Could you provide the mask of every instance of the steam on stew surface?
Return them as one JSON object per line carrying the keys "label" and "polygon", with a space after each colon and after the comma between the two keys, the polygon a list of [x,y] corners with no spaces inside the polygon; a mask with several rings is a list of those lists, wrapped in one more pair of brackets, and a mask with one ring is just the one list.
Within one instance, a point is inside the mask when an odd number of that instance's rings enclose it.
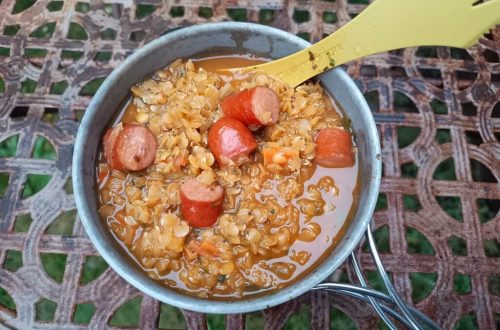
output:
{"label": "steam on stew surface", "polygon": [[100,204],[99,213],[115,236],[149,275],[166,286],[200,297],[228,299],[284,287],[301,277],[331,252],[344,233],[357,199],[357,155],[348,123],[335,108],[332,101],[317,83],[306,83],[295,88],[260,73],[225,75],[216,72],[215,68],[254,64],[253,60],[234,57],[190,61],[178,60],[148,79],[131,88],[132,98],[115,125],[108,129],[102,140],[103,146],[97,167]]}

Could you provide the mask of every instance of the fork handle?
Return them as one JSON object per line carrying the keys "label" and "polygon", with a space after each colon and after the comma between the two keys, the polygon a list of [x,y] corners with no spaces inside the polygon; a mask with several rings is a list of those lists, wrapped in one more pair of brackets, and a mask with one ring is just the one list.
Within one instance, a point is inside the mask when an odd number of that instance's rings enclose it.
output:
{"label": "fork handle", "polygon": [[[332,68],[358,58],[373,54],[395,49],[426,45],[433,45],[459,47],[466,47],[475,43],[485,21],[478,10],[473,11],[472,0],[376,0],[354,19],[334,33],[315,44],[303,50],[281,59],[264,64],[256,68],[296,86],[308,79]],[[475,35],[459,32],[467,29],[476,31]],[[499,1],[491,1],[497,7]]]}

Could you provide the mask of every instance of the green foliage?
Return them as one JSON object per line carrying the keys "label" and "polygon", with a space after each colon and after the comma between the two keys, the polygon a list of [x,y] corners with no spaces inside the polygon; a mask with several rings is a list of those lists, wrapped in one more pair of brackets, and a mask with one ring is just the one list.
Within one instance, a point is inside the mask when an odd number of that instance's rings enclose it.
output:
{"label": "green foliage", "polygon": [[37,193],[43,189],[48,183],[50,181],[51,177],[50,175],[42,175],[28,174],[27,177],[26,183],[23,190],[22,197],[22,198],[26,198],[31,196]]}
{"label": "green foliage", "polygon": [[48,51],[43,49],[33,48],[27,48],[24,50],[25,56],[27,56],[28,58],[39,57],[44,57],[47,55]]}
{"label": "green foliage", "polygon": [[105,79],[104,77],[100,77],[102,78],[97,78],[89,82],[81,88],[80,95],[84,95],[86,96],[95,94],[95,93]]}
{"label": "green foliage", "polygon": [[476,316],[473,312],[462,317],[457,323],[454,329],[455,330],[465,330],[478,329],[478,328]]}
{"label": "green foliage", "polygon": [[53,235],[65,235],[67,236],[72,235],[76,214],[76,210],[71,210],[66,212],[62,212],[50,225],[46,230],[46,234]]}
{"label": "green foliage", "polygon": [[0,288],[0,305],[5,307],[13,311],[17,310],[16,309],[16,307],[14,301],[11,296],[7,293],[8,292],[1,287]]}
{"label": "green foliage", "polygon": [[36,1],[37,0],[19,0],[15,2],[12,12],[12,14],[16,14],[21,12],[27,9],[33,5]]}
{"label": "green foliage", "polygon": [[433,175],[433,179],[438,180],[457,180],[455,169],[454,160],[450,157],[439,164],[436,169]]}
{"label": "green foliage", "polygon": [[185,11],[184,7],[178,6],[173,6],[170,11],[170,15],[173,17],[180,17],[184,16]]}
{"label": "green foliage", "polygon": [[[160,311],[159,324],[159,328],[164,329],[183,329],[187,328],[186,321],[182,313],[178,308],[162,303],[161,306]],[[208,317],[208,326],[210,327],[211,323],[217,320],[212,320]],[[218,324],[212,324],[212,329],[224,329],[219,327],[214,327]]]}
{"label": "green foliage", "polygon": [[467,250],[466,241],[463,239],[456,236],[451,236],[448,240],[448,244],[451,250],[454,255],[462,256],[466,256],[467,254]]}
{"label": "green foliage", "polygon": [[0,198],[2,198],[5,196],[7,189],[10,176],[8,173],[0,172]]}
{"label": "green foliage", "polygon": [[61,82],[56,82],[52,84],[50,92],[51,94],[62,95],[68,86],[68,82],[66,81],[59,81]]}
{"label": "green foliage", "polygon": [[18,24],[14,25],[9,25],[5,26],[3,34],[9,36],[14,36],[19,31],[20,27],[20,25],[16,25]]}
{"label": "green foliage", "polygon": [[258,312],[254,312],[256,313],[247,314],[245,318],[245,329],[250,329],[255,330],[260,329],[264,329],[264,319],[262,313]]}
{"label": "green foliage", "polygon": [[298,311],[290,316],[284,326],[283,330],[306,330],[310,329],[311,317],[311,311],[309,306],[302,305]]}
{"label": "green foliage", "polygon": [[146,17],[152,14],[156,9],[157,8],[153,5],[145,4],[138,4],[136,8],[136,17],[137,19],[141,19]]}
{"label": "green foliage", "polygon": [[[375,242],[375,244],[377,248],[380,253],[389,253],[390,251],[389,234],[389,230],[388,225],[385,225],[375,230],[373,234]],[[365,241],[364,245],[363,246],[363,251],[365,252],[369,252],[369,246],[368,241]]]}
{"label": "green foliage", "polygon": [[6,254],[6,257],[3,266],[4,268],[13,272],[17,271],[23,265],[22,252],[13,250],[8,250]]}
{"label": "green foliage", "polygon": [[71,22],[70,25],[67,37],[69,39],[80,40],[84,40],[88,39],[88,37],[87,33],[83,27],[77,23]]}
{"label": "green foliage", "polygon": [[418,199],[415,195],[403,195],[403,205],[405,210],[416,212],[417,211],[421,208],[421,205]]}
{"label": "green foliage", "polygon": [[224,315],[220,314],[208,314],[206,315],[208,330],[212,330],[225,329],[226,319]]}
{"label": "green foliage", "polygon": [[37,82],[32,80],[28,78],[25,79],[25,80],[21,82],[21,93],[34,93],[36,89],[37,83]]}
{"label": "green foliage", "polygon": [[228,16],[233,20],[236,21],[246,21],[247,14],[247,10],[245,9],[227,9]]}
{"label": "green foliage", "polygon": [[75,310],[75,312],[73,318],[73,323],[84,324],[88,324],[90,321],[92,317],[95,312],[95,306],[91,303],[83,303],[81,304],[77,304]]}
{"label": "green foliage", "polygon": [[410,278],[412,286],[412,298],[415,304],[421,301],[430,294],[436,283],[437,278],[437,274],[433,273],[411,273]]}
{"label": "green foliage", "polygon": [[54,22],[50,23],[48,23],[36,29],[30,36],[36,38],[51,38],[55,30],[56,23]]}
{"label": "green foliage", "polygon": [[432,109],[435,114],[447,114],[448,112],[448,110],[446,104],[439,100],[436,99],[432,100],[430,104]]}
{"label": "green foliage", "polygon": [[387,209],[387,195],[384,193],[379,193],[379,195],[376,204],[375,209],[376,211],[381,210]]}
{"label": "green foliage", "polygon": [[267,9],[263,9],[259,11],[259,23],[268,25],[271,24],[274,18],[275,12],[274,10]]}
{"label": "green foliage", "polygon": [[44,137],[43,136],[39,136],[36,140],[34,149],[32,157],[36,159],[44,159],[55,160],[57,157],[57,155],[54,147],[50,141]]}
{"label": "green foliage", "polygon": [[408,253],[413,254],[419,254],[434,255],[435,251],[434,249],[426,237],[422,233],[417,230],[413,228],[406,228],[406,236],[408,247]]}
{"label": "green foliage", "polygon": [[102,257],[98,256],[87,256],[83,267],[82,274],[81,283],[84,285],[89,283],[97,278],[109,267]]}
{"label": "green foliage", "polygon": [[398,91],[394,91],[394,98],[393,103],[394,109],[396,112],[407,113],[418,113],[418,110],[416,106],[412,100],[406,95]]}
{"label": "green foliage", "polygon": [[417,139],[421,131],[421,128],[417,127],[413,127],[401,126],[402,127],[397,127],[397,136],[398,144],[399,148],[403,148],[410,145],[412,143]]}
{"label": "green foliage", "polygon": [[61,58],[64,59],[69,59],[76,60],[80,59],[83,55],[83,52],[79,51],[62,50],[61,53]]}
{"label": "green foliage", "polygon": [[487,240],[483,241],[483,242],[485,253],[487,257],[498,258],[500,257],[500,245],[499,241],[495,239],[490,239],[492,240]]}
{"label": "green foliage", "polygon": [[450,130],[448,129],[437,129],[436,132],[436,139],[439,144],[450,143],[451,143],[452,140]]}
{"label": "green foliage", "polygon": [[460,222],[463,222],[463,217],[461,209],[461,202],[459,197],[439,196],[437,196],[436,199],[437,202],[442,208],[446,213],[455,219]]}
{"label": "green foliage", "polygon": [[50,253],[41,253],[40,257],[44,268],[46,272],[51,278],[60,283],[62,282],[64,275],[66,265],[67,255],[62,254]]}
{"label": "green foliage", "polygon": [[456,274],[454,277],[454,290],[459,294],[467,294],[471,292],[472,292],[471,278],[470,275]]}
{"label": "green foliage", "polygon": [[[388,292],[385,286],[382,278],[378,272],[376,271],[368,270],[364,272],[370,286],[374,289],[387,294]],[[388,274],[390,279],[393,276],[389,273]]]}
{"label": "green foliage", "polygon": [[47,9],[52,12],[56,11],[60,11],[62,9],[63,5],[63,1],[52,1],[47,5]]}
{"label": "green foliage", "polygon": [[119,307],[114,314],[109,323],[110,326],[133,327],[137,327],[139,325],[140,311],[141,304],[142,300],[142,295],[137,297],[133,298],[128,301]]}
{"label": "green foliage", "polygon": [[407,178],[417,178],[418,168],[414,162],[410,162],[401,165],[401,169],[402,177]]}
{"label": "green foliage", "polygon": [[57,305],[54,301],[47,299],[44,298],[35,304],[36,312],[36,320],[41,321],[52,321],[54,320],[55,312]]}
{"label": "green foliage", "polygon": [[338,22],[338,18],[335,12],[329,12],[325,11],[324,13],[323,11],[323,21],[327,23],[331,23],[333,24]]}
{"label": "green foliage", "polygon": [[356,330],[357,329],[356,325],[353,320],[348,317],[345,313],[340,310],[335,308],[331,308],[330,311],[330,329]]}
{"label": "green foliage", "polygon": [[75,9],[77,12],[86,13],[89,11],[90,11],[90,5],[88,3],[80,2],[76,4]]}
{"label": "green foliage", "polygon": [[299,10],[295,9],[292,17],[295,22],[300,23],[306,22],[310,20],[310,15],[309,11],[303,10]]}
{"label": "green foliage", "polygon": [[30,214],[23,214],[16,216],[14,227],[14,232],[27,232],[32,222],[32,219]]}
{"label": "green foliage", "polygon": [[208,7],[200,7],[199,10],[198,14],[200,17],[208,19],[212,17],[213,16],[213,12],[212,8]]}

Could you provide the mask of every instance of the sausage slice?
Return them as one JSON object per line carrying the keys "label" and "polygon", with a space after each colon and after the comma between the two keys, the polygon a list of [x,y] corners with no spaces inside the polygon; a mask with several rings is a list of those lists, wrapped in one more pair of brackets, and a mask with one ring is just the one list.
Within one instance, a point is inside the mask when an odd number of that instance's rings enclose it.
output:
{"label": "sausage slice", "polygon": [[316,153],[315,160],[318,165],[329,168],[337,168],[350,167],[354,165],[355,161],[351,134],[346,130],[339,128],[327,128],[320,131],[316,138]]}
{"label": "sausage slice", "polygon": [[111,166],[116,165],[130,171],[136,171],[146,169],[154,160],[156,155],[157,143],[156,137],[154,135],[147,127],[135,124],[124,124],[122,129],[117,136],[112,150],[112,154],[111,158],[112,162]]}
{"label": "sausage slice", "polygon": [[182,214],[185,220],[193,227],[199,228],[204,227],[209,227],[213,225],[222,211],[222,205],[224,201],[224,188],[219,185],[208,186],[200,182],[195,178],[185,180],[181,184],[180,190],[181,210]]}
{"label": "sausage slice", "polygon": [[247,159],[251,152],[255,151],[257,144],[252,134],[247,127],[237,120],[232,118],[223,117],[212,125],[208,134],[208,145],[220,167],[232,163],[240,164]]}
{"label": "sausage slice", "polygon": [[108,129],[103,138],[103,145],[104,155],[108,164],[111,168],[123,171],[125,170],[125,168],[113,151],[115,147],[117,138],[120,133],[123,129],[122,123],[118,125]]}
{"label": "sausage slice", "polygon": [[261,125],[268,125],[276,123],[279,117],[280,104],[277,94],[271,89],[267,87],[260,87],[244,90],[238,93],[227,96],[222,102],[221,107],[226,117],[230,117],[238,120],[253,130],[257,129]]}

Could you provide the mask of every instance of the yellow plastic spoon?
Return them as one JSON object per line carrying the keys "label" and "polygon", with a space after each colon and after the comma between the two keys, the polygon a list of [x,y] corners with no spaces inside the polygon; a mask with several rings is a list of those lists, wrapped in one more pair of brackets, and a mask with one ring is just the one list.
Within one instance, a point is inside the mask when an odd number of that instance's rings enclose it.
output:
{"label": "yellow plastic spoon", "polygon": [[350,22],[334,33],[315,44],[305,49],[281,59],[248,68],[254,70],[258,70],[295,86],[310,78],[334,67],[355,59],[369,55],[395,49],[418,46],[447,46],[461,48],[466,48],[475,44],[482,35],[495,24],[500,24],[500,0],[376,0]]}

